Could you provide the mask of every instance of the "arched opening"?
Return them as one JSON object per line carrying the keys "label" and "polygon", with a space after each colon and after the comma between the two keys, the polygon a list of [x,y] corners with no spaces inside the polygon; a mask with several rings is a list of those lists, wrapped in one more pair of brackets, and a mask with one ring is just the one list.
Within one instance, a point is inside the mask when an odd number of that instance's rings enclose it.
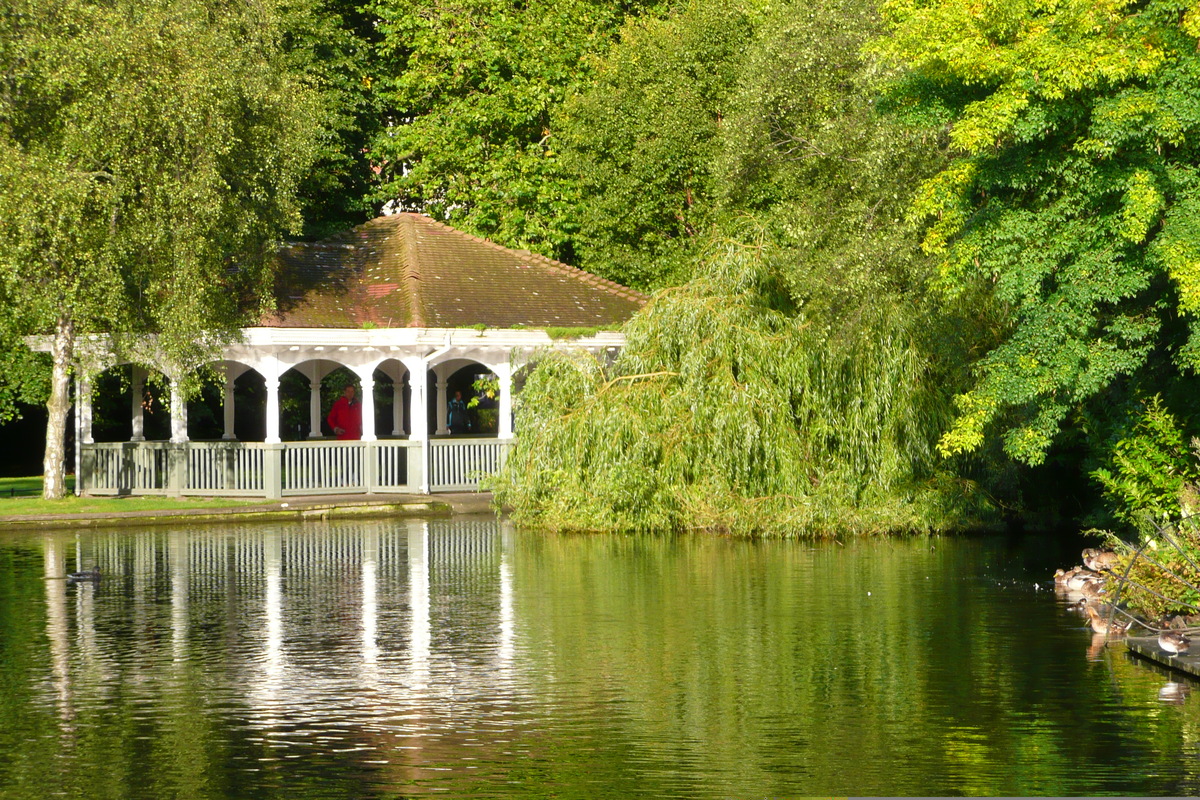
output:
{"label": "arched opening", "polygon": [[[254,435],[263,429],[262,415],[253,415],[254,405],[260,396],[265,394],[261,376],[245,363],[228,360],[208,364],[199,371],[200,385],[198,394],[189,400],[187,408],[188,438],[192,441],[214,441],[234,439],[245,441],[255,441]],[[227,404],[232,404],[233,412],[226,409]]]}
{"label": "arched opening", "polygon": [[92,379],[91,435],[94,442],[142,441],[155,441],[170,439],[169,387],[165,376],[159,371],[130,363],[124,363],[107,368]]}
{"label": "arched opening", "polygon": [[[335,437],[334,432],[328,421],[330,412],[348,384],[355,387],[359,404],[363,401],[361,379],[353,369],[337,362],[323,359],[315,359],[296,364],[281,375],[279,392],[280,416],[280,439],[287,441]],[[406,380],[407,370],[397,359],[387,359],[372,372],[375,433],[378,438],[404,436],[410,430],[406,410],[409,406],[411,393]],[[399,383],[400,395],[395,391]]]}
{"label": "arched opening", "polygon": [[357,379],[347,368],[335,361],[324,359],[313,359],[293,365],[280,376],[278,397],[279,409],[279,436],[282,441],[298,441],[321,438],[328,434],[324,425],[325,416],[347,380],[357,385]]}
{"label": "arched opening", "polygon": [[411,434],[411,424],[412,392],[407,369],[398,359],[386,359],[377,366],[373,374],[375,385],[374,404],[376,416],[375,432],[380,438],[405,437]]}
{"label": "arched opening", "polygon": [[457,359],[437,364],[429,376],[430,386],[436,386],[438,391],[430,393],[428,408],[430,429],[441,435],[496,435],[498,428],[499,400],[497,379],[491,369],[479,362],[463,359]]}

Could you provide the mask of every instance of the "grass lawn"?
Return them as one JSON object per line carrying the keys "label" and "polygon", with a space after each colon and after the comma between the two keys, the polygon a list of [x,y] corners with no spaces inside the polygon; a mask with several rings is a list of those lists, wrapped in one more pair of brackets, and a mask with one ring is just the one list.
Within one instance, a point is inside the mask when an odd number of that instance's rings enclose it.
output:
{"label": "grass lawn", "polygon": [[[147,510],[199,510],[259,504],[265,502],[260,499],[242,500],[226,498],[111,497],[77,497],[72,494],[59,501],[47,501],[41,498],[42,476],[16,478],[0,478],[0,516],[72,513],[102,513]],[[68,490],[73,490],[74,478],[67,476]]]}

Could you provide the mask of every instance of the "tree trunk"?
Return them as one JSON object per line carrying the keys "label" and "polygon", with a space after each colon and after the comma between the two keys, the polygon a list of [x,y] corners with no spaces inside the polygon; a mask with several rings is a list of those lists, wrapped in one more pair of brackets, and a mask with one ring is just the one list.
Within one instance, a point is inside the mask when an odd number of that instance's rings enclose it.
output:
{"label": "tree trunk", "polygon": [[47,499],[60,499],[66,495],[65,468],[65,440],[67,416],[71,403],[69,393],[74,344],[74,327],[71,318],[64,314],[59,317],[56,323],[52,346],[52,372],[50,397],[47,404],[48,417],[43,468],[44,474],[43,497]]}

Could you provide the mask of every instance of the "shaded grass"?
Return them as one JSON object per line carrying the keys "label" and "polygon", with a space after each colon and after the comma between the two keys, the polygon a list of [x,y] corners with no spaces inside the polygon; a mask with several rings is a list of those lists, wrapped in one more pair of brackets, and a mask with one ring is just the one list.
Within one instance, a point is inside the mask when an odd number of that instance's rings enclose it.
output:
{"label": "shaded grass", "polygon": [[[79,497],[69,495],[61,500],[48,501],[41,498],[43,482],[41,476],[0,479],[0,516],[19,515],[41,515],[79,513],[113,513],[152,510],[199,510],[262,504],[262,498],[247,500],[224,498],[113,497]],[[67,476],[68,489],[73,490],[75,478]]]}

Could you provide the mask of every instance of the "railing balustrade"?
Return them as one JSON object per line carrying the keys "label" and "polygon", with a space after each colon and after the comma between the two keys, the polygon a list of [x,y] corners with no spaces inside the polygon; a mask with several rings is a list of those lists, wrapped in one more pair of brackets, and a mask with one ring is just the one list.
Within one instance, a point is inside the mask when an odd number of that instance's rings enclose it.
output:
{"label": "railing balustrade", "polygon": [[185,493],[232,495],[262,495],[264,491],[264,446],[260,443],[220,442],[189,442],[187,450],[187,478],[184,485]]}
{"label": "railing balustrade", "polygon": [[337,441],[333,442],[307,442],[287,443],[283,449],[282,491],[283,495],[362,493],[368,491],[367,471],[363,467],[369,443],[354,441]]}
{"label": "railing balustrade", "polygon": [[477,489],[481,477],[498,471],[509,444],[506,440],[453,438],[455,439],[430,440],[430,491],[471,490]]}
{"label": "railing balustrade", "polygon": [[477,490],[480,477],[499,469],[510,441],[484,438],[431,440],[427,451],[419,440],[339,441],[314,441],[267,444],[259,442],[138,442],[81,444],[80,485],[85,494],[162,494],[277,497],[302,495],[380,493],[418,493],[426,474],[430,491]]}
{"label": "railing balustrade", "polygon": [[88,472],[90,494],[166,494],[169,487],[167,476],[168,470],[169,442],[119,442],[84,445],[85,456],[83,468]]}

